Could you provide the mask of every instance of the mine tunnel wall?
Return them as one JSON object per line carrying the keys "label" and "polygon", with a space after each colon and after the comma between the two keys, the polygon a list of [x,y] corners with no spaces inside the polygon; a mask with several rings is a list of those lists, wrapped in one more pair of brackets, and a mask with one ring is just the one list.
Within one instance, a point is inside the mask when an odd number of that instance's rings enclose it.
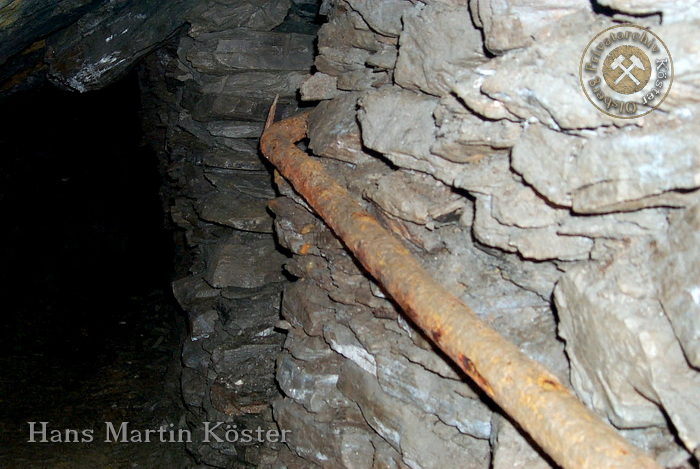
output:
{"label": "mine tunnel wall", "polygon": [[[463,467],[478,468],[551,467],[551,462],[426,340],[354,261],[345,248],[293,189],[259,158],[258,140],[272,98],[281,95],[278,119],[318,103],[310,118],[308,148],[350,192],[412,251],[441,283],[471,306],[483,320],[533,358],[549,367],[589,406],[666,467],[691,467],[689,452],[697,454],[700,435],[697,273],[700,269],[699,234],[698,80],[694,71],[700,52],[692,41],[700,14],[676,1],[645,8],[614,0],[602,7],[580,0],[538,2],[365,0],[322,1],[319,12],[326,20],[319,32],[291,14],[289,2],[203,2],[185,15],[189,24],[165,46],[145,57],[140,67],[145,131],[161,162],[163,203],[177,236],[178,262],[173,290],[191,325],[183,351],[182,391],[195,441],[188,446],[201,462],[220,467],[420,468]],[[637,121],[613,120],[585,100],[576,74],[584,45],[616,19],[651,27],[675,54],[674,90],[658,110]],[[221,422],[239,429],[290,430],[285,442],[254,443],[205,441],[204,422]],[[293,3],[297,16],[316,2]]]}
{"label": "mine tunnel wall", "polygon": [[[193,11],[188,35],[173,38],[167,46],[144,58],[140,68],[145,130],[152,145],[158,151],[165,182],[160,194],[176,239],[176,272],[172,290],[189,319],[189,338],[183,346],[182,394],[188,411],[186,426],[194,434],[188,448],[200,462],[214,466],[260,467],[273,461],[284,442],[219,441],[226,430],[262,432],[277,432],[270,403],[281,395],[275,379],[275,357],[280,353],[285,337],[284,330],[277,328],[283,287],[289,276],[282,269],[289,256],[276,242],[268,202],[276,197],[271,170],[259,156],[258,143],[266,113],[274,97],[279,96],[281,118],[298,111],[297,90],[312,66],[315,35],[305,32],[306,24],[298,15],[288,17],[289,3],[268,2],[258,16],[250,17],[250,9],[222,5]],[[208,436],[207,428],[217,428],[217,437]],[[286,32],[270,31],[282,24]]]}

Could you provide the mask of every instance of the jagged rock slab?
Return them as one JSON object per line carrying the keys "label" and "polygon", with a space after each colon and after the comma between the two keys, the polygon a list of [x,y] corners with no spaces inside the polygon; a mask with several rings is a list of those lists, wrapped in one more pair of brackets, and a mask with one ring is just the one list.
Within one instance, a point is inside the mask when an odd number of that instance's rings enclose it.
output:
{"label": "jagged rock slab", "polygon": [[318,53],[314,62],[318,71],[333,76],[339,76],[348,71],[364,69],[366,62],[371,55],[382,48],[380,43],[375,35],[359,14],[353,12],[348,14],[333,17],[321,27],[318,33]]}
{"label": "jagged rock slab", "polygon": [[206,166],[232,170],[238,170],[265,171],[266,169],[258,148],[259,138],[231,138],[220,136],[214,136],[210,133],[199,123],[185,115],[180,118],[179,125],[194,137],[200,141],[191,147],[187,147],[183,150],[194,162],[201,163]]}
{"label": "jagged rock slab", "polygon": [[196,341],[208,338],[215,333],[216,326],[219,320],[219,314],[212,307],[214,302],[208,301],[196,303],[187,308],[189,323],[189,340]]}
{"label": "jagged rock slab", "polygon": [[422,94],[409,91],[402,91],[390,88],[386,88],[365,96],[361,99],[358,117],[361,126],[363,143],[369,148],[383,153],[399,166],[406,160],[425,160],[417,163],[415,169],[430,167],[430,148],[435,138],[436,132],[433,116],[433,112],[438,103],[437,99]]}
{"label": "jagged rock slab", "polygon": [[206,246],[204,250],[208,253],[207,260],[207,268],[204,277],[209,284],[217,288],[233,287],[250,288],[260,287],[266,284],[279,282],[284,279],[281,267],[286,257],[277,251],[274,241],[270,236],[237,234],[220,240],[212,246]]}
{"label": "jagged rock slab", "polygon": [[319,248],[316,244],[332,236],[327,231],[321,221],[317,218],[307,209],[297,204],[290,197],[279,197],[269,203],[270,210],[279,215],[275,219],[276,231],[280,244],[296,254],[320,256]]}
{"label": "jagged rock slab", "polygon": [[483,56],[481,32],[473,26],[467,5],[452,7],[440,4],[430,4],[421,9],[415,8],[407,11],[403,17],[404,28],[399,41],[399,53],[395,71],[395,82],[406,89],[419,90],[438,96],[442,96],[451,93],[451,78],[459,68],[469,68],[471,64],[479,62]]}
{"label": "jagged rock slab", "polygon": [[13,1],[5,0],[0,3],[0,65],[4,64],[11,56],[23,50],[34,42],[66,27],[74,22],[101,2],[94,0],[74,0],[62,1],[59,9],[53,0],[31,0]]}
{"label": "jagged rock slab", "polygon": [[415,223],[424,225],[445,215],[462,209],[465,203],[464,198],[452,191],[449,187],[428,175],[419,173],[395,171],[377,180],[375,185],[370,186],[365,192],[365,196],[391,215]]}
{"label": "jagged rock slab", "polygon": [[250,343],[238,346],[232,345],[223,345],[215,349],[212,354],[212,367],[220,377],[212,386],[210,392],[211,401],[215,408],[229,416],[259,413],[268,407],[271,400],[278,396],[277,388],[274,378],[275,362],[269,358],[281,353],[281,335],[266,337],[266,343]]}
{"label": "jagged rock slab", "polygon": [[251,343],[232,348],[225,346],[218,347],[212,354],[213,367],[218,374],[231,375],[236,377],[248,374],[255,375],[257,370],[262,374],[274,375],[274,360],[269,360],[269,356],[275,356],[281,349],[281,345],[274,340],[268,340],[268,343]]}
{"label": "jagged rock slab", "polygon": [[[218,83],[210,82],[200,86],[193,85],[190,81],[183,94],[182,105],[189,110],[193,119],[202,122],[221,120],[264,122],[274,97],[278,95],[282,97],[278,104],[278,111],[282,114],[289,115],[297,110],[297,104],[293,97],[307,73],[300,72],[242,72],[218,78]],[[245,75],[246,80],[253,80],[252,84],[242,80],[233,80],[229,79],[240,75]]]}
{"label": "jagged rock slab", "polygon": [[348,0],[348,4],[361,15],[370,28],[385,36],[398,37],[402,30],[401,19],[405,12],[414,6],[411,3],[404,0],[384,0],[380,2],[375,2],[371,0]]}
{"label": "jagged rock slab", "polygon": [[636,131],[622,132],[606,138],[594,138],[586,145],[577,159],[578,181],[572,194],[573,210],[580,213],[596,213],[618,210],[632,210],[656,205],[653,197],[669,191],[686,191],[700,188],[700,149],[695,138],[700,132],[700,126],[693,120],[650,131]]}
{"label": "jagged rock slab", "polygon": [[184,307],[197,301],[203,299],[209,299],[218,297],[221,293],[219,289],[213,288],[208,284],[199,275],[190,275],[177,280],[172,283],[173,293],[179,304]]}
{"label": "jagged rock slab", "polygon": [[206,378],[199,372],[192,368],[184,367],[182,371],[181,382],[182,395],[185,405],[195,408],[201,408],[203,402],[206,397],[208,389]]}
{"label": "jagged rock slab", "polygon": [[292,327],[287,334],[287,338],[284,345],[285,350],[287,351],[295,358],[302,361],[312,361],[320,359],[329,355],[338,356],[329,347],[329,346],[322,337],[315,337],[307,335],[303,330],[297,327]]}
{"label": "jagged rock slab", "polygon": [[141,57],[157,47],[185,22],[185,15],[194,5],[194,0],[179,0],[168,2],[144,2],[132,0],[118,0],[105,3],[88,13],[80,20],[49,39],[49,52],[47,56],[50,68],[49,77],[54,84],[65,89],[83,92],[101,88],[126,74],[133,64]]}
{"label": "jagged rock slab", "polygon": [[205,166],[219,169],[245,171],[254,171],[258,172],[266,169],[265,165],[253,145],[246,142],[239,141],[240,144],[238,149],[232,149],[228,151],[222,150],[214,150],[200,154],[202,164]]}
{"label": "jagged rock slab", "polygon": [[373,448],[368,429],[356,407],[350,407],[348,403],[332,412],[325,412],[326,415],[311,413],[305,410],[303,406],[290,399],[285,399],[274,404],[274,415],[281,428],[295,429],[288,436],[288,441],[298,455],[311,463],[326,468],[338,469],[349,468],[358,469],[372,466]]}
{"label": "jagged rock slab", "polygon": [[333,323],[329,323],[324,326],[324,338],[329,344],[332,350],[333,350],[358,366],[367,373],[375,377],[377,376],[377,370],[376,359],[374,355],[364,348],[352,330],[343,324]]}
{"label": "jagged rock slab", "polygon": [[219,120],[230,120],[234,121],[249,120],[253,120],[264,121],[263,117],[269,109],[270,105],[269,100],[257,99],[231,95],[231,96],[219,94],[208,94],[196,96],[188,94],[186,102],[183,102],[183,106],[187,107],[190,111],[193,119],[200,122],[207,122]]}
{"label": "jagged rock slab", "polygon": [[546,262],[540,262],[521,260],[520,256],[503,254],[500,258],[499,268],[502,278],[509,281],[526,290],[537,294],[543,299],[547,301],[551,300],[551,294],[556,283],[563,273],[554,263]]}
{"label": "jagged rock slab", "polygon": [[647,239],[635,239],[626,249],[622,249],[610,260],[584,264],[567,271],[555,288],[555,300],[560,320],[559,333],[566,342],[566,350],[572,366],[572,384],[585,403],[608,418],[618,427],[627,428],[654,426],[664,427],[669,418],[689,452],[697,453],[700,443],[700,405],[695,397],[700,386],[700,373],[688,364],[668,318],[660,312],[655,280],[653,273],[656,241]]}
{"label": "jagged rock slab", "polygon": [[[258,139],[224,139],[212,137],[206,133],[202,133],[197,136],[190,132],[176,128],[169,144],[174,156],[201,166],[226,170],[251,171],[263,172],[267,170],[258,149]],[[198,133],[201,129],[193,125],[192,130]],[[185,165],[179,162],[179,166],[184,168]]]}
{"label": "jagged rock slab", "polygon": [[300,87],[301,100],[306,101],[317,101],[331,99],[341,94],[337,87],[337,77],[325,74],[326,73],[318,72],[304,80]]}
{"label": "jagged rock slab", "polygon": [[671,322],[674,331],[679,340],[688,361],[700,370],[700,286],[698,282],[698,274],[700,270],[700,204],[696,204],[683,212],[673,216],[669,231],[669,239],[668,246],[664,246],[659,264],[660,297],[666,314]]}
{"label": "jagged rock slab", "polygon": [[241,171],[231,171],[219,169],[205,169],[204,174],[205,178],[221,192],[243,193],[249,196],[267,200],[273,199],[276,195],[272,185],[272,178],[269,172]]}
{"label": "jagged rock slab", "polygon": [[435,110],[435,117],[438,127],[437,138],[431,149],[432,153],[454,162],[461,163],[468,163],[477,162],[489,154],[496,148],[508,148],[514,146],[521,134],[522,129],[520,125],[505,119],[495,120],[488,120],[476,115],[468,109],[453,96],[445,96]]}
{"label": "jagged rock slab", "polygon": [[215,192],[199,200],[197,211],[203,220],[231,227],[238,230],[262,233],[272,233],[272,219],[267,210],[267,200],[249,196],[241,193]]}
{"label": "jagged rock slab", "polygon": [[[567,16],[565,20],[544,29],[541,40],[530,47],[511,51],[502,56],[479,65],[473,70],[465,70],[454,74],[452,89],[471,109],[491,119],[517,118],[531,122],[539,122],[556,129],[561,128],[570,129],[593,128],[612,123],[614,119],[598,111],[586,98],[581,89],[580,81],[573,75],[578,71],[581,54],[581,44],[588,44],[591,29],[600,30],[610,27],[609,23],[599,21],[593,24],[589,14]],[[549,71],[545,75],[542,70]]]}
{"label": "jagged rock slab", "polygon": [[[679,121],[662,129],[644,130],[631,130],[591,139],[565,135],[539,126],[530,126],[512,151],[512,165],[538,192],[555,204],[572,207],[574,211],[581,213],[602,213],[615,211],[636,210],[647,207],[670,205],[673,200],[666,197],[670,191],[688,191],[700,187],[700,152],[694,140],[699,128],[693,121]],[[545,165],[542,159],[543,149],[552,156]]]}
{"label": "jagged rock slab", "polygon": [[195,370],[200,374],[205,375],[211,361],[211,353],[205,350],[202,346],[202,341],[188,340],[183,341],[183,346],[181,355],[184,366],[193,370]]}
{"label": "jagged rock slab", "polygon": [[283,98],[295,98],[296,92],[308,74],[304,68],[303,71],[290,70],[272,71],[262,71],[254,70],[226,75],[225,83],[220,93],[224,95],[243,95],[247,96],[271,99],[278,95]]}
{"label": "jagged rock slab", "polygon": [[666,210],[643,209],[632,212],[624,212],[600,215],[576,216],[567,217],[559,222],[558,232],[563,235],[579,235],[594,238],[623,239],[635,236],[658,235],[665,231],[668,225]]}
{"label": "jagged rock slab", "polygon": [[207,75],[201,74],[190,68],[194,81],[197,85],[198,91],[205,94],[213,94],[225,96],[234,96],[254,98],[266,98],[269,104],[276,94],[283,98],[295,98],[295,93],[303,79],[307,77],[307,73],[303,71],[289,70],[258,70],[252,69],[238,71],[224,75]]}
{"label": "jagged rock slab", "polygon": [[360,94],[354,93],[347,93],[328,101],[322,102],[315,108],[309,119],[309,148],[317,155],[340,160],[355,164],[372,159],[363,152],[359,127],[357,123],[355,107]]}
{"label": "jagged rock slab", "polygon": [[[510,342],[514,344],[532,359],[542,364],[555,374],[564,383],[569,383],[569,366],[562,342],[557,335],[557,324],[554,319],[548,299],[544,302],[538,298],[529,305],[518,305],[514,307],[505,308],[492,307],[488,313],[480,315],[486,322],[501,334]],[[517,292],[516,294],[526,297],[523,292]]]}
{"label": "jagged rock slab", "polygon": [[393,44],[388,44],[382,43],[382,49],[372,54],[367,60],[367,65],[373,70],[380,70],[393,71],[395,68],[398,55],[398,48]]}
{"label": "jagged rock slab", "polygon": [[500,223],[493,215],[493,199],[489,196],[477,198],[474,226],[474,235],[477,240],[488,246],[496,247],[507,252],[517,252],[527,259],[532,260],[545,260],[550,259],[573,260],[586,259],[593,246],[593,239],[582,236],[559,235],[558,228],[554,225],[525,229]]}
{"label": "jagged rock slab", "polygon": [[491,215],[501,224],[507,226],[523,228],[542,228],[555,225],[569,217],[569,210],[555,208],[550,205],[528,186],[524,186],[513,178],[504,178],[498,189],[492,193]]}
{"label": "jagged rock slab", "polygon": [[[572,205],[572,191],[569,181],[575,180],[578,176],[575,161],[586,142],[584,138],[568,135],[548,129],[540,125],[532,125],[524,132],[522,137],[513,148],[511,155],[511,163],[514,170],[523,176],[524,180],[529,184],[540,194],[555,205],[568,207]],[[543,159],[543,154],[551,156]]]}
{"label": "jagged rock slab", "polygon": [[263,124],[256,122],[226,121],[207,122],[205,129],[214,137],[223,137],[233,139],[243,139],[247,138],[252,139],[259,137],[263,131]]}
{"label": "jagged rock slab", "polygon": [[269,289],[272,291],[264,291],[267,289],[259,289],[257,294],[246,298],[227,299],[217,302],[215,307],[221,318],[225,330],[231,335],[246,335],[253,341],[280,333],[273,330],[279,319],[279,308],[281,300],[281,289]]}
{"label": "jagged rock slab", "polygon": [[291,451],[288,446],[283,446],[280,450],[275,461],[270,465],[270,469],[322,469],[322,467],[310,461],[299,456]]}
{"label": "jagged rock slab", "polygon": [[448,425],[453,426],[463,433],[479,439],[488,439],[491,433],[491,410],[481,401],[464,396],[471,394],[468,383],[446,380],[416,364],[412,363],[404,358],[399,356],[378,355],[376,359],[377,365],[377,379],[384,392],[409,404],[418,406],[423,412],[437,416],[441,421]]}
{"label": "jagged rock slab", "polygon": [[491,52],[497,54],[513,49],[522,48],[532,44],[534,33],[546,25],[558,22],[565,16],[581,11],[591,12],[591,2],[580,0],[477,0],[470,2],[474,19],[477,25],[483,29],[486,48]]}
{"label": "jagged rock slab", "polygon": [[198,223],[199,218],[191,200],[176,199],[173,204],[168,207],[172,221],[175,225],[188,230],[193,229]]}
{"label": "jagged rock slab", "polygon": [[277,365],[277,381],[286,395],[305,407],[309,412],[316,413],[320,412],[329,405],[333,405],[333,401],[342,398],[336,386],[342,361],[336,353],[331,353],[310,361],[299,361],[289,354],[283,354]]}
{"label": "jagged rock slab", "polygon": [[238,28],[245,28],[254,30],[267,31],[282,23],[292,3],[288,0],[240,0],[228,1],[215,0],[199,2],[198,6],[187,16],[192,24],[189,34],[196,36],[203,33],[225,31]]}
{"label": "jagged rock slab", "polygon": [[195,69],[202,73],[216,75],[221,75],[236,71],[253,69],[260,70],[309,70],[313,57],[315,37],[310,35],[290,34],[244,30],[232,30],[220,33],[210,33],[199,35],[190,47],[183,47],[183,54]]}
{"label": "jagged rock slab", "polygon": [[334,312],[331,301],[328,297],[327,293],[308,280],[304,279],[303,278],[291,285],[286,286],[285,293],[282,305],[282,315],[294,326],[302,328],[307,335],[314,336],[318,336],[322,335],[324,325],[334,319]]}
{"label": "jagged rock slab", "polygon": [[[360,408],[365,419],[392,447],[401,453],[405,462],[411,467],[435,468],[460,467],[464,462],[463,454],[469,454],[470,468],[489,468],[490,450],[487,441],[475,439],[461,434],[454,428],[443,424],[436,417],[423,414],[414,407],[387,395],[373,376],[362,369],[351,361],[346,361],[343,365],[338,387],[346,396],[356,402]],[[429,432],[423,430],[426,426],[430,428]]]}
{"label": "jagged rock slab", "polygon": [[[672,53],[674,73],[672,92],[670,92],[665,101],[661,104],[660,109],[687,119],[698,113],[700,78],[697,73],[697,64],[700,59],[700,46],[697,41],[688,41],[687,37],[692,37],[693,32],[697,29],[698,20],[687,22],[679,21],[668,25],[664,16],[663,26],[654,28],[654,32],[658,34]],[[682,7],[682,16],[689,12],[691,7]],[[659,118],[663,116],[653,113],[649,117]],[[694,9],[698,10],[700,6],[692,2]],[[682,5],[678,1],[675,5]],[[677,20],[681,20],[680,16]]]}
{"label": "jagged rock slab", "polygon": [[262,134],[263,126],[262,122],[234,121],[198,122],[185,114],[181,115],[179,125],[184,129],[206,142],[217,143],[228,146],[233,145],[237,145],[241,143],[229,140],[256,139]]}
{"label": "jagged rock slab", "polygon": [[345,91],[357,91],[372,90],[391,83],[391,77],[387,72],[366,68],[350,71],[345,73],[339,77],[336,83],[338,89]]}
{"label": "jagged rock slab", "polygon": [[599,0],[596,2],[617,11],[637,16],[649,15],[659,13],[663,16],[663,21],[664,25],[668,24],[681,23],[700,19],[700,6],[697,2],[691,1],[681,1],[667,0],[663,1],[647,0],[638,1],[638,0]]}

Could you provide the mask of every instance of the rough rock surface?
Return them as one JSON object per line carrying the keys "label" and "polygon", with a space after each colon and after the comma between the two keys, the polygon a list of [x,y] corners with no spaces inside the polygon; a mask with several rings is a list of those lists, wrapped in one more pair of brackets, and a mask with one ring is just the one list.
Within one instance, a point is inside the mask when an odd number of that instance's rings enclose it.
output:
{"label": "rough rock surface", "polygon": [[49,78],[56,86],[82,92],[94,89],[98,89],[124,75],[138,59],[158,46],[179,27],[183,24],[186,13],[194,6],[194,0],[180,0],[173,2],[136,2],[132,0],[120,0],[106,3],[88,13],[77,22],[50,38],[48,48],[47,57],[49,64]]}
{"label": "rough rock surface", "polygon": [[40,86],[47,78],[58,88],[83,92],[102,88],[127,74],[142,57],[164,44],[186,21],[186,14],[199,2],[195,0],[179,0],[172,2],[144,2],[133,0],[117,0],[106,2],[87,0],[48,1],[44,0],[0,1],[0,97]]}
{"label": "rough rock surface", "polygon": [[644,0],[640,1],[620,0],[597,0],[599,4],[613,9],[622,12],[635,15],[643,15],[662,14],[665,24],[684,23],[700,19],[700,5],[692,1],[656,1]]}
{"label": "rough rock surface", "polygon": [[668,245],[661,250],[662,256],[660,263],[660,268],[657,272],[660,289],[660,298],[666,313],[689,363],[696,368],[700,368],[700,299],[700,287],[694,274],[700,270],[700,256],[697,251],[700,244],[698,237],[700,233],[700,205],[696,204],[683,213],[675,214],[669,227],[669,234]]}
{"label": "rough rock surface", "polygon": [[582,264],[567,271],[555,290],[555,297],[560,320],[560,335],[567,343],[567,352],[572,364],[572,382],[585,402],[608,417],[611,422],[621,428],[639,428],[665,425],[666,418],[670,419],[682,440],[691,451],[696,451],[700,442],[697,416],[700,410],[693,398],[700,386],[700,374],[688,365],[667,316],[658,310],[658,293],[652,273],[646,268],[655,249],[653,242],[639,237],[629,247],[621,249],[604,265]]}
{"label": "rough rock surface", "polygon": [[[698,83],[686,65],[700,58],[699,50],[675,39],[692,26],[693,14],[682,20],[671,3],[635,6],[630,2],[602,2],[621,14],[584,1],[411,1],[348,0],[323,3],[329,18],[319,35],[316,71],[301,87],[303,99],[321,101],[310,117],[309,147],[342,184],[420,257],[428,270],[474,309],[484,321],[569,383],[583,401],[666,467],[691,467],[698,455],[697,423],[700,415],[692,396],[700,390],[698,368],[697,249],[698,134],[693,116],[698,113]],[[402,316],[284,181],[276,180],[282,195],[271,205],[280,242],[294,254],[285,269],[300,280],[286,288],[282,314],[291,327],[278,366],[278,380],[286,398],[275,405],[275,417],[296,429],[289,453],[281,452],[274,467],[290,467],[290,452],[312,466],[332,467],[379,467],[548,467],[552,466],[508,420],[483,403],[465,381]],[[614,121],[588,104],[576,76],[580,55],[592,32],[612,25],[612,15],[664,12],[663,21],[654,15],[634,20],[655,28],[682,53],[673,87],[684,97],[635,122]],[[348,451],[357,452],[352,466],[347,463]],[[415,439],[414,424],[421,427],[420,440]],[[388,11],[403,15],[400,24]]]}
{"label": "rough rock surface", "polygon": [[592,7],[591,2],[579,0],[548,0],[544,1],[522,0],[470,0],[470,6],[474,23],[484,31],[485,45],[490,52],[497,54],[510,50],[522,48],[533,43],[533,37],[537,31],[544,27],[561,21],[563,17],[579,11],[590,11]]}
{"label": "rough rock surface", "polygon": [[205,422],[221,422],[239,430],[277,431],[270,403],[280,395],[276,380],[275,358],[280,352],[285,335],[278,327],[285,255],[280,252],[273,236],[273,219],[267,205],[276,196],[271,175],[256,148],[262,125],[274,95],[281,94],[281,114],[296,111],[295,93],[312,64],[310,45],[315,37],[305,34],[273,32],[294,8],[292,2],[201,2],[186,18],[190,26],[186,34],[169,48],[147,56],[141,71],[145,107],[144,122],[149,139],[161,158],[163,172],[169,182],[163,190],[163,202],[174,226],[181,232],[179,277],[173,284],[173,292],[189,319],[189,335],[182,352],[182,393],[188,409],[187,423],[194,436],[188,448],[201,464],[217,467],[263,467],[273,462],[283,445],[280,441],[207,441],[204,432]]}
{"label": "rough rock surface", "polygon": [[49,0],[33,0],[17,1],[5,0],[0,3],[0,65],[4,64],[11,56],[21,51],[36,41],[71,24],[100,2],[96,0],[71,0],[62,2],[62,7],[58,10]]}
{"label": "rough rock surface", "polygon": [[[305,102],[320,101],[310,117],[308,148],[356,198],[421,259],[427,270],[523,352],[549,367],[591,408],[667,468],[697,468],[700,451],[700,350],[699,221],[700,157],[696,116],[700,111],[697,32],[699,12],[696,2],[601,0],[423,0],[286,0],[182,1],[168,5],[120,0],[87,14],[89,3],[66,0],[64,17],[43,9],[41,1],[0,2],[5,36],[22,28],[43,37],[85,18],[51,37],[45,42],[0,40],[0,63],[12,56],[1,78],[22,69],[26,79],[46,73],[45,55],[55,82],[74,89],[91,89],[114,79],[141,55],[145,126],[168,181],[162,195],[173,227],[177,227],[180,268],[172,289],[190,321],[190,337],[183,349],[182,393],[189,410],[187,423],[197,436],[188,449],[203,463],[217,467],[326,468],[550,467],[552,463],[440,354],[354,261],[344,246],[280,176],[273,191],[268,167],[260,158],[257,141],[271,98],[280,93],[278,118],[298,111],[297,91]],[[576,74],[582,51],[594,32],[629,19],[658,32],[674,55],[675,73],[672,92],[659,110],[634,121],[613,120],[587,103]],[[204,443],[202,422],[219,421],[240,427],[291,430],[286,443]],[[139,34],[124,33],[129,10],[141,11]],[[183,23],[190,25],[167,46],[144,56]],[[325,22],[315,38],[312,23],[318,6]],[[39,8],[31,23],[24,14],[28,7]]]}

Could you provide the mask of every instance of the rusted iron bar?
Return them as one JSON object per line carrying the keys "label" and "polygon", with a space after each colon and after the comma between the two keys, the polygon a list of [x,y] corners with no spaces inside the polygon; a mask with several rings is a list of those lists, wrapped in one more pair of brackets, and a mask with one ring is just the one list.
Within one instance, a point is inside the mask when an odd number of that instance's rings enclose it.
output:
{"label": "rusted iron bar", "polygon": [[352,196],[327,173],[319,162],[296,147],[295,143],[306,137],[308,112],[286,119],[268,126],[261,139],[261,150],[282,175],[342,240],[367,270],[385,289],[415,323],[560,466],[568,469],[635,468],[659,468],[655,461],[628,442],[584,405],[546,368],[530,358],[481,321],[469,307],[436,281],[398,239],[385,229],[354,200]]}

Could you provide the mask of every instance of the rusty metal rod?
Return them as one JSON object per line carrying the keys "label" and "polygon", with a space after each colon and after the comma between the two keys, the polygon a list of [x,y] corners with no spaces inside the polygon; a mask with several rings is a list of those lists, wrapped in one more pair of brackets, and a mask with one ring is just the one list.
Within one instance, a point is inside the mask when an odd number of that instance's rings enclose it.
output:
{"label": "rusty metal rod", "polygon": [[399,240],[383,227],[353,199],[349,193],[327,174],[322,165],[299,149],[295,143],[306,137],[309,112],[305,112],[273,124],[274,105],[261,141],[262,152],[354,254],[361,263],[401,307],[407,316],[417,325],[560,466],[568,469],[635,468],[659,468],[655,461],[627,441],[578,400],[548,369],[530,358],[479,319],[473,310],[437,282]]}

